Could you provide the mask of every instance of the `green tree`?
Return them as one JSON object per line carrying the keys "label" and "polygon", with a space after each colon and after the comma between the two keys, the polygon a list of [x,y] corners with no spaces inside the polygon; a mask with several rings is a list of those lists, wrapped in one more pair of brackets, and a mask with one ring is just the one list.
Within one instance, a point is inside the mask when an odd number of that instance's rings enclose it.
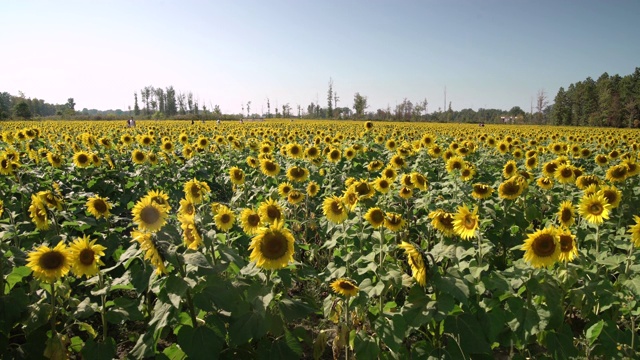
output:
{"label": "green tree", "polygon": [[551,114],[552,123],[556,125],[571,125],[572,123],[571,115],[572,115],[571,109],[571,105],[568,97],[563,87],[561,87],[558,92],[554,100],[553,110]]}
{"label": "green tree", "polygon": [[177,113],[176,94],[174,89],[173,86],[169,86],[166,90],[166,105],[165,103],[166,113],[167,117],[172,117],[176,115]]}
{"label": "green tree", "polygon": [[0,120],[3,119],[7,119],[11,117],[12,107],[12,99],[11,95],[7,92],[4,92],[0,93]]}
{"label": "green tree", "polygon": [[22,100],[15,105],[14,110],[14,116],[18,118],[26,119],[30,119],[32,115],[29,106],[26,101]]}
{"label": "green tree", "polygon": [[139,116],[140,114],[140,109],[138,103],[137,91],[136,93],[135,91],[134,96],[134,114],[135,116]]}
{"label": "green tree", "polygon": [[363,96],[358,92],[357,91],[354,95],[354,102],[353,107],[355,111],[355,116],[357,119],[361,119],[364,115],[364,111],[368,108],[367,99],[367,97]]}
{"label": "green tree", "polygon": [[327,94],[328,107],[327,110],[327,115],[329,118],[333,118],[333,83],[332,78],[330,78],[328,91]]}
{"label": "green tree", "polygon": [[75,107],[76,103],[74,102],[74,98],[68,98],[66,105],[70,112],[73,114],[75,113]]}

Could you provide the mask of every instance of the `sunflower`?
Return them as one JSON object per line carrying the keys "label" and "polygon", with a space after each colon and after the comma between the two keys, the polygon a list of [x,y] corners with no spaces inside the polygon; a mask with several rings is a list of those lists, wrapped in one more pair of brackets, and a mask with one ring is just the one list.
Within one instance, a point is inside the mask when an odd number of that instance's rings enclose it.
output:
{"label": "sunflower", "polygon": [[357,195],[359,200],[372,198],[375,193],[375,189],[368,181],[364,179],[359,180],[354,182],[350,187]]}
{"label": "sunflower", "polygon": [[394,232],[400,231],[406,224],[404,219],[402,218],[400,214],[391,212],[387,212],[385,217],[384,226],[388,229]]}
{"label": "sunflower", "polygon": [[93,163],[92,162],[90,154],[84,151],[79,151],[74,153],[73,157],[73,161],[76,166],[80,168],[85,168],[91,165]]}
{"label": "sunflower", "polygon": [[571,234],[571,232],[567,230],[561,230],[557,232],[557,234],[561,252],[560,252],[559,256],[559,260],[565,262],[571,261],[578,256],[578,251],[576,241],[576,236]]}
{"label": "sunflower", "polygon": [[413,277],[422,287],[426,286],[427,276],[427,262],[422,252],[414,244],[403,241],[397,247],[404,249],[407,260],[411,268]]}
{"label": "sunflower", "polygon": [[504,178],[508,179],[514,176],[517,172],[517,165],[515,161],[513,160],[509,160],[503,167],[503,171],[502,173]]}
{"label": "sunflower", "polygon": [[399,196],[404,199],[410,199],[413,195],[413,191],[411,188],[404,186],[399,190]]}
{"label": "sunflower", "polygon": [[240,223],[241,227],[245,233],[249,235],[253,235],[257,233],[260,227],[261,222],[261,218],[258,212],[252,209],[247,208],[242,210],[240,214]]}
{"label": "sunflower", "polygon": [[323,212],[326,217],[330,221],[334,223],[341,223],[348,218],[348,210],[344,203],[342,198],[334,195],[328,197],[324,199],[323,204]]}
{"label": "sunflower", "polygon": [[259,230],[257,234],[252,240],[249,249],[252,251],[250,255],[250,260],[256,263],[256,266],[268,270],[274,270],[286,267],[293,260],[294,248],[294,238],[290,231],[283,226],[283,221],[276,221],[269,227],[264,227]]}
{"label": "sunflower", "polygon": [[99,270],[98,267],[105,264],[99,258],[105,255],[104,250],[108,249],[107,248],[96,243],[97,240],[91,240],[88,236],[84,235],[84,236],[75,240],[70,246],[68,250],[70,256],[69,259],[73,273],[79,277],[84,276],[88,278],[92,277],[97,274]]}
{"label": "sunflower", "polygon": [[404,174],[401,176],[400,183],[403,187],[412,188],[415,186],[412,182],[411,178],[411,174]]}
{"label": "sunflower", "polygon": [[617,182],[621,182],[625,180],[627,178],[628,174],[628,167],[623,164],[619,164],[617,165],[612,166],[607,170],[606,175],[606,179],[613,183]]}
{"label": "sunflower", "polygon": [[459,205],[457,213],[453,216],[453,226],[455,233],[465,240],[469,239],[475,235],[476,231],[479,227],[479,220],[477,214],[478,209],[474,207],[474,211],[472,213],[469,209],[466,205],[460,206]]}
{"label": "sunflower", "polygon": [[206,182],[200,181],[194,178],[186,183],[184,186],[185,198],[190,201],[194,204],[199,204],[203,202],[205,196],[211,192],[211,190],[209,186]]}
{"label": "sunflower", "polygon": [[274,161],[269,159],[263,159],[260,163],[261,170],[264,175],[269,176],[273,176],[271,177],[278,175],[280,171],[280,165]]}
{"label": "sunflower", "polygon": [[345,159],[350,160],[352,160],[356,155],[356,150],[351,147],[349,147],[344,150],[344,155]]}
{"label": "sunflower", "polygon": [[544,176],[551,178],[553,178],[555,174],[555,172],[558,167],[558,165],[556,161],[549,161],[544,164],[543,163],[542,169]]}
{"label": "sunflower", "polygon": [[305,157],[307,157],[309,159],[315,159],[319,157],[320,156],[320,152],[317,146],[311,146],[305,150]]}
{"label": "sunflower", "polygon": [[451,237],[455,232],[453,223],[455,214],[446,212],[441,209],[437,209],[437,210],[430,212],[428,216],[431,220],[432,218],[431,224],[436,230],[442,233],[447,237]]}
{"label": "sunflower", "polygon": [[249,156],[246,159],[246,164],[253,168],[256,168],[260,166],[260,164],[259,160],[253,157]]}
{"label": "sunflower", "polygon": [[3,214],[4,210],[4,203],[1,199],[0,201],[0,218]]}
{"label": "sunflower", "polygon": [[342,295],[346,297],[351,297],[357,295],[359,291],[359,287],[355,283],[355,282],[349,279],[341,278],[336,280],[331,283],[331,287],[336,294]]}
{"label": "sunflower", "polygon": [[524,187],[520,181],[516,178],[512,178],[501,183],[498,190],[499,197],[505,199],[510,200],[514,200],[519,197],[523,193]]}
{"label": "sunflower", "polygon": [[30,216],[35,225],[38,230],[47,230],[49,227],[47,207],[44,201],[39,197],[33,194],[31,198],[32,199],[31,204],[29,208]]}
{"label": "sunflower", "polygon": [[395,154],[390,160],[389,165],[396,169],[400,169],[405,167],[408,165],[407,164],[404,158],[399,155]]}
{"label": "sunflower", "polygon": [[278,189],[278,194],[282,197],[287,197],[288,195],[294,188],[292,184],[288,182],[284,182],[284,183],[279,184]]}
{"label": "sunflower", "polygon": [[45,245],[39,247],[33,251],[29,252],[27,259],[28,261],[27,265],[33,272],[34,277],[40,281],[52,283],[58,280],[64,276],[69,272],[71,265],[69,250],[61,240],[53,249]]}
{"label": "sunflower", "polygon": [[579,205],[579,211],[580,215],[584,217],[586,221],[592,224],[598,225],[603,223],[603,221],[609,218],[609,213],[611,206],[607,201],[607,200],[602,193],[599,192],[594,194],[583,196]]}
{"label": "sunflower", "polygon": [[95,196],[89,198],[85,204],[89,213],[97,219],[101,217],[107,218],[111,215],[110,210],[112,207],[107,198],[103,198],[99,196]]}
{"label": "sunflower", "polygon": [[586,188],[592,184],[599,186],[601,182],[597,175],[581,175],[576,178],[576,182],[575,183],[578,188],[582,190],[586,189]]}
{"label": "sunflower", "polygon": [[348,211],[352,211],[355,207],[357,204],[359,200],[359,196],[357,192],[352,188],[354,187],[350,187],[350,188],[343,192],[342,199],[344,204]]}
{"label": "sunflower", "polygon": [[52,191],[46,190],[48,191],[41,191],[36,194],[47,206],[48,208],[53,209],[62,210],[62,199],[54,195]]}
{"label": "sunflower", "polygon": [[427,191],[429,183],[428,182],[427,178],[422,174],[417,172],[412,172],[411,175],[411,181],[414,185],[417,188],[423,191]]}
{"label": "sunflower", "polygon": [[561,184],[569,184],[574,183],[576,178],[573,166],[568,164],[560,164],[556,169],[554,173],[555,179]]}
{"label": "sunflower", "polygon": [[193,218],[187,217],[179,217],[181,225],[181,229],[183,230],[183,242],[186,247],[193,250],[197,250],[198,248],[203,242],[202,238],[197,230],[196,225]]}
{"label": "sunflower", "polygon": [[235,214],[226,206],[222,205],[218,208],[214,218],[215,224],[218,229],[224,232],[228,232],[232,228],[235,221]]}
{"label": "sunflower", "polygon": [[374,208],[370,208],[364,216],[364,219],[375,229],[376,229],[383,225],[385,220],[385,213],[381,209],[377,207],[372,207]]}
{"label": "sunflower", "polygon": [[461,170],[464,165],[464,161],[461,157],[457,156],[452,156],[454,157],[449,158],[446,163],[446,169],[448,172],[452,172],[455,170]]}
{"label": "sunflower", "polygon": [[525,252],[524,256],[524,260],[530,263],[532,266],[537,268],[551,266],[559,259],[561,252],[561,245],[555,229],[553,228],[545,228],[528,235],[528,236],[521,248]]}
{"label": "sunflower", "polygon": [[620,165],[624,165],[628,168],[627,177],[631,177],[640,174],[640,167],[636,162],[636,160],[632,159],[625,159]]}
{"label": "sunflower", "polygon": [[156,243],[154,242],[152,234],[139,231],[135,230],[131,232],[132,239],[140,244],[141,250],[145,252],[144,260],[150,260],[151,264],[156,268],[156,273],[159,275],[167,273],[163,258]]}
{"label": "sunflower", "polygon": [[473,190],[471,196],[477,199],[484,199],[489,198],[492,194],[494,190],[491,186],[484,184],[480,183],[476,183],[472,185]]}
{"label": "sunflower", "polygon": [[287,198],[288,202],[295,205],[296,204],[298,204],[305,199],[303,198],[305,197],[303,193],[297,190],[293,190],[288,193]]}
{"label": "sunflower", "polygon": [[181,217],[188,217],[193,218],[195,215],[195,206],[190,200],[186,199],[182,199],[181,201],[180,199],[180,206],[178,212],[178,216]]}
{"label": "sunflower", "polygon": [[293,166],[287,170],[287,174],[286,175],[289,180],[295,182],[302,182],[306,181],[309,176],[309,170],[305,168],[298,166]]}
{"label": "sunflower", "polygon": [[553,184],[554,184],[552,179],[548,177],[539,177],[536,183],[542,189],[546,190],[550,190],[553,186]]}
{"label": "sunflower", "polygon": [[393,180],[394,182],[397,177],[397,173],[396,170],[392,167],[387,167],[381,171],[381,177],[387,179],[392,182]]}
{"label": "sunflower", "polygon": [[367,168],[369,172],[377,171],[381,170],[384,166],[384,164],[382,161],[378,160],[372,160],[372,161],[368,163]]}
{"label": "sunflower", "polygon": [[282,207],[278,203],[272,199],[270,199],[261,203],[258,209],[258,211],[260,218],[271,224],[276,223],[274,222],[283,220],[283,216],[284,216]]}
{"label": "sunflower", "polygon": [[374,125],[373,122],[369,121],[368,121],[364,123],[365,130],[368,131],[372,129],[373,129]]}
{"label": "sunflower", "polygon": [[307,186],[306,191],[308,196],[311,197],[315,197],[319,191],[319,185],[314,181],[310,181]]}
{"label": "sunflower", "polygon": [[442,149],[436,144],[434,144],[434,145],[430,147],[428,151],[428,155],[433,158],[437,158],[441,156],[442,152]]}
{"label": "sunflower", "polygon": [[525,167],[530,170],[534,169],[536,168],[538,164],[538,160],[537,156],[530,156],[532,157],[527,157],[527,159],[525,161]]}
{"label": "sunflower", "polygon": [[59,154],[51,152],[48,152],[46,156],[48,161],[53,167],[58,168],[61,166],[63,160],[61,156]]}
{"label": "sunflower", "polygon": [[575,222],[575,216],[574,209],[573,205],[571,201],[563,201],[560,205],[559,210],[557,214],[560,224],[568,228]]}
{"label": "sunflower", "polygon": [[144,196],[146,197],[150,199],[150,200],[164,209],[164,211],[168,213],[171,209],[171,207],[169,203],[169,196],[163,191],[151,190]]}
{"label": "sunflower", "polygon": [[618,207],[621,201],[622,195],[622,194],[619,189],[618,189],[614,186],[604,186],[599,190],[607,201],[607,203],[611,205],[611,209],[614,209]]}
{"label": "sunflower", "polygon": [[154,202],[150,198],[144,197],[135,204],[132,210],[133,222],[138,225],[138,229],[153,232],[157,231],[166,223],[167,213],[164,208]]}
{"label": "sunflower", "polygon": [[134,149],[131,154],[132,160],[135,164],[140,165],[146,162],[147,158],[146,154],[142,151],[138,149]]}
{"label": "sunflower", "polygon": [[327,154],[327,158],[330,162],[335,163],[339,162],[342,157],[342,154],[340,150],[336,148],[332,148]]}
{"label": "sunflower", "polygon": [[304,153],[303,148],[300,144],[294,143],[292,143],[287,145],[287,155],[293,158],[300,158],[304,157]]}
{"label": "sunflower", "polygon": [[635,225],[631,226],[630,227],[627,232],[630,233],[631,240],[635,246],[636,247],[640,247],[640,217],[634,215],[634,219],[636,223]]}

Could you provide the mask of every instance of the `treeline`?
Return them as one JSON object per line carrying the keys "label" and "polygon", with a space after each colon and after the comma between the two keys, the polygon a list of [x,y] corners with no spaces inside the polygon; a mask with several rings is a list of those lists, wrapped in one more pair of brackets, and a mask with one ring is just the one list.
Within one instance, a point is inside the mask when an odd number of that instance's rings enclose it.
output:
{"label": "treeline", "polygon": [[617,74],[612,76],[605,72],[595,81],[589,77],[582,81],[570,85],[566,90],[562,86],[558,91],[551,112],[551,118],[554,124],[559,125],[591,126],[628,127],[640,127],[640,68],[636,67],[634,73],[623,77]]}
{"label": "treeline", "polygon": [[42,117],[50,117],[54,116],[67,117],[71,116],[75,114],[75,103],[73,98],[69,98],[66,104],[50,104],[41,99],[35,98],[27,98],[21,91],[17,97],[6,92],[0,92],[0,120],[13,118],[20,119],[28,119]]}
{"label": "treeline", "polygon": [[140,92],[140,101],[142,106],[140,106],[138,98],[138,92],[134,93],[134,101],[133,116],[146,118],[161,119],[169,118],[174,119],[207,119],[215,117],[219,118],[223,116],[220,109],[219,105],[215,105],[211,110],[211,103],[208,109],[206,104],[196,97],[190,92],[178,92],[171,86],[165,88],[150,86],[145,86]]}

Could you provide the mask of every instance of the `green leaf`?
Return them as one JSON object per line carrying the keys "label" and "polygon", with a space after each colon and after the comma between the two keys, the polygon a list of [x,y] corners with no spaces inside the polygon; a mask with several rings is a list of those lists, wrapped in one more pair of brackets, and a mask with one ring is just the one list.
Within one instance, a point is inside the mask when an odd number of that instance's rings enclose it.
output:
{"label": "green leaf", "polygon": [[459,338],[459,344],[465,354],[475,354],[490,353],[491,349],[485,335],[485,330],[476,317],[468,313],[464,313],[454,317],[452,316],[446,318],[444,324],[444,332],[452,334],[455,338]]}
{"label": "green leaf", "polygon": [[399,314],[396,314],[391,317],[381,316],[375,322],[375,330],[377,334],[384,342],[390,350],[397,354],[400,350],[404,341],[407,328],[404,318]]}
{"label": "green leaf", "polygon": [[248,341],[252,339],[256,340],[265,335],[267,330],[267,324],[265,324],[264,317],[258,313],[254,312],[248,312],[238,318],[231,321],[229,328],[229,340],[232,345],[237,346],[247,343]]}
{"label": "green leaf", "polygon": [[191,359],[217,359],[221,349],[223,348],[223,340],[218,337],[214,331],[206,326],[200,326],[194,329],[193,327],[187,326],[182,326],[178,333],[178,343],[187,356]]}
{"label": "green leaf", "polygon": [[29,299],[22,288],[16,288],[10,293],[4,296],[0,296],[0,333],[2,334],[9,335],[14,326],[18,324],[22,317],[27,314],[28,310]]}
{"label": "green leaf", "polygon": [[182,300],[187,290],[188,286],[186,281],[180,277],[171,275],[167,279],[165,285],[159,295],[160,299],[166,302],[170,302],[176,309],[180,309]]}
{"label": "green leaf", "polygon": [[592,344],[597,340],[601,333],[604,326],[604,322],[605,321],[601,320],[596,323],[592,325],[587,329],[586,333],[586,337],[589,342],[590,345],[594,345]]}
{"label": "green leaf", "polygon": [[469,292],[469,288],[467,284],[461,279],[456,277],[450,276],[443,277],[441,276],[434,276],[433,281],[434,285],[439,292],[443,293],[447,293],[451,294],[454,298],[463,304],[468,305]]}
{"label": "green leaf", "polygon": [[114,339],[109,337],[106,342],[96,342],[91,338],[87,339],[85,344],[81,351],[81,355],[86,359],[105,360],[110,360],[116,357],[116,343]]}
{"label": "green leaf", "polygon": [[198,252],[191,252],[184,255],[184,260],[185,264],[191,265],[200,268],[212,269],[212,265],[208,262],[207,258],[202,253]]}
{"label": "green leaf", "polygon": [[285,340],[287,345],[289,349],[295,353],[300,358],[303,354],[303,350],[301,345],[297,338],[287,329],[285,327]]}
{"label": "green leaf", "polygon": [[359,331],[356,336],[354,340],[354,351],[357,359],[376,359],[380,353],[380,349],[374,340],[363,331]]}
{"label": "green leaf", "polygon": [[575,347],[574,342],[573,334],[570,327],[566,324],[562,324],[559,329],[550,331],[545,335],[545,344],[549,352],[553,354],[553,358],[564,359],[576,358],[579,354],[578,349]]}
{"label": "green leaf", "polygon": [[176,344],[172,344],[172,345],[164,349],[162,353],[163,354],[170,360],[182,360],[186,358],[187,356],[183,350]]}
{"label": "green leaf", "polygon": [[285,320],[289,322],[299,319],[304,318],[311,314],[315,312],[316,310],[301,300],[295,299],[284,298],[278,302],[278,306]]}
{"label": "green leaf", "polygon": [[[22,266],[18,267],[15,267],[11,272],[6,278],[6,284],[4,293],[9,293],[14,286],[18,283],[22,281],[23,278],[31,274],[31,269],[26,266]],[[4,261],[1,258],[0,261]]]}

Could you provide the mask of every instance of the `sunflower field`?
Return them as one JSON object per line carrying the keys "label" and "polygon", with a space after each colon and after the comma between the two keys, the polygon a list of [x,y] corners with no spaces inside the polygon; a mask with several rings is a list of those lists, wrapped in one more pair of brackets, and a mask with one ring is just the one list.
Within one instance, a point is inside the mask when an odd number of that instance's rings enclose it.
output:
{"label": "sunflower field", "polygon": [[194,124],[182,121],[139,121],[136,127],[127,127],[121,122],[2,122],[0,128],[0,353],[4,359],[148,359],[352,359],[637,358],[640,354],[640,166],[640,130],[617,129],[367,122],[280,121]]}

